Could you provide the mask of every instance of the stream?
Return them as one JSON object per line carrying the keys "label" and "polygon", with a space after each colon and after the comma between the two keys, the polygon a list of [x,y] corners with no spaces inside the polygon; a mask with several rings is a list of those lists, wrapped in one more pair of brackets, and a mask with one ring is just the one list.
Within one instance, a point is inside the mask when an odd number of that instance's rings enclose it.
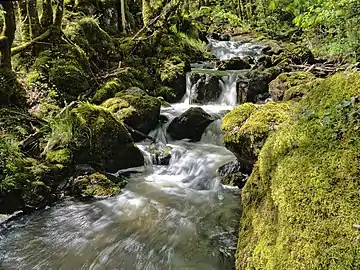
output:
{"label": "stream", "polygon": [[[146,150],[147,142],[138,143],[147,161],[145,166],[131,175],[129,183],[119,196],[111,198],[87,203],[66,199],[52,207],[15,220],[9,228],[0,233],[0,269],[17,269],[21,270],[36,269],[106,269],[145,270],[179,269],[184,270],[225,270],[234,268],[234,254],[237,242],[237,230],[241,213],[240,204],[240,193],[238,189],[222,186],[216,171],[219,167],[231,161],[235,160],[235,156],[224,147],[221,132],[221,119],[210,124],[203,134],[200,142],[174,141],[166,134],[166,125],[192,106],[200,106],[207,112],[220,118],[235,106],[237,101],[236,74],[230,71],[221,75],[217,84],[219,95],[210,102],[202,101],[201,105],[194,103],[194,95],[204,78],[208,81],[214,71],[210,69],[195,69],[187,75],[187,92],[181,103],[175,104],[168,108],[163,108],[161,113],[169,119],[168,123],[149,134],[172,147],[170,164],[166,166],[153,165]],[[210,48],[219,59],[226,59],[258,54],[258,47],[230,42],[210,41]],[[192,79],[194,73],[206,74]]]}

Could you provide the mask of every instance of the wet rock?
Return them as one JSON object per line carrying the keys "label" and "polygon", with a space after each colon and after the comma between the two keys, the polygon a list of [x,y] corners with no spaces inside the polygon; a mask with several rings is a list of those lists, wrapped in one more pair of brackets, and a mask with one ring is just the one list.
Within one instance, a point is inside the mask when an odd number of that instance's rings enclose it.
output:
{"label": "wet rock", "polygon": [[155,165],[169,165],[170,159],[171,159],[171,155],[172,147],[164,145],[158,145],[153,144],[148,147],[147,148],[148,153],[149,152],[151,156],[152,162]]}
{"label": "wet rock", "polygon": [[205,112],[202,108],[198,107],[194,107],[189,109],[184,113],[178,117],[175,118],[170,124],[167,130],[168,133],[172,138],[177,140],[188,139],[193,142],[200,141],[201,137],[207,126],[215,120],[215,118]]}
{"label": "wet rock", "polygon": [[279,101],[283,100],[284,95],[286,91],[292,87],[309,82],[315,79],[315,77],[309,72],[304,72],[298,71],[296,72],[290,72],[281,74],[274,80],[270,82],[269,87],[269,92],[271,96],[274,101]]}
{"label": "wet rock", "polygon": [[258,68],[260,67],[269,68],[272,66],[272,58],[270,56],[266,55],[263,55],[261,56],[257,59],[255,67]]}
{"label": "wet rock", "polygon": [[215,74],[192,73],[191,76],[192,89],[190,99],[190,103],[202,104],[206,104],[210,102],[214,102],[218,100],[222,92],[222,89],[219,82],[219,78],[220,80],[222,76]]}
{"label": "wet rock", "polygon": [[232,161],[222,166],[218,169],[218,173],[221,178],[221,182],[225,185],[236,186],[240,189],[242,189],[246,183],[247,180],[251,172],[252,168],[249,166],[242,165],[237,161]]}
{"label": "wet rock", "polygon": [[[127,90],[123,92],[118,93],[115,98],[107,99],[102,105],[114,114],[118,120],[122,121],[126,124],[134,129],[143,133],[147,134],[158,125],[160,116],[161,101],[154,97],[149,96],[142,90],[138,88],[134,87]],[[143,137],[138,134],[132,134],[135,141],[140,141],[144,139]]]}
{"label": "wet rock", "polygon": [[99,173],[94,173],[90,175],[79,176],[74,179],[71,184],[71,192],[74,196],[84,200],[95,198],[104,198],[114,196],[120,193],[122,187],[126,185],[126,181],[119,183],[115,183],[107,176],[103,174]]}
{"label": "wet rock", "polygon": [[218,70],[237,70],[250,69],[251,67],[251,66],[246,60],[239,57],[236,57],[229,60],[227,60],[219,61],[217,65]]}
{"label": "wet rock", "polygon": [[247,71],[243,73],[239,77],[237,81],[238,104],[249,102],[256,102],[256,98],[259,94],[263,94],[268,93],[269,89],[269,83],[277,77],[281,72],[281,68],[277,67],[273,67],[266,69],[256,69]]}

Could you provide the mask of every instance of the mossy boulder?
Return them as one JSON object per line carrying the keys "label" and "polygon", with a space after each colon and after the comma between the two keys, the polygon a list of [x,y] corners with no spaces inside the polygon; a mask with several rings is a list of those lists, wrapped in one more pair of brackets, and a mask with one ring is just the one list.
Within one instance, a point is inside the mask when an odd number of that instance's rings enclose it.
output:
{"label": "mossy boulder", "polygon": [[87,59],[82,50],[77,47],[66,44],[58,44],[51,48],[45,48],[40,53],[31,67],[27,76],[27,81],[31,88],[36,90],[38,92],[42,92],[42,96],[46,96],[49,91],[55,92],[67,100],[73,100],[78,96],[90,88],[89,77],[90,79],[90,67]]}
{"label": "mossy boulder", "polygon": [[115,45],[115,40],[106,32],[100,27],[96,19],[89,17],[85,17],[73,23],[67,25],[64,31],[65,31],[69,39],[70,39],[78,46],[84,51],[90,62],[98,68],[104,68],[109,67],[109,63],[112,61],[120,61],[120,55]]}
{"label": "mossy boulder", "polygon": [[178,117],[177,117],[172,121],[167,129],[168,134],[174,139],[179,140],[186,139],[190,139],[190,141],[195,142],[199,141],[201,138],[203,133],[208,125],[214,121],[215,121],[215,118],[205,112],[202,108],[198,107],[194,107],[189,109]]}
{"label": "mossy boulder", "polygon": [[100,173],[94,173],[90,175],[79,176],[75,179],[73,181],[71,185],[71,192],[74,196],[79,198],[83,200],[93,199],[94,198],[98,198],[111,197],[117,195],[121,192],[121,188],[127,183],[123,181],[120,185],[113,182],[112,179],[105,175]]}
{"label": "mossy boulder", "polygon": [[283,100],[284,95],[286,91],[290,88],[298,85],[307,83],[310,81],[314,80],[315,78],[312,73],[308,72],[304,72],[299,71],[295,72],[281,73],[276,79],[270,82],[269,87],[269,92],[271,96],[274,101],[279,101]]}
{"label": "mossy boulder", "polygon": [[158,71],[161,83],[166,86],[174,89],[175,97],[168,96],[166,101],[173,102],[180,101],[184,95],[186,90],[186,79],[185,75],[187,71],[190,71],[190,63],[183,60],[180,57],[174,56],[163,61],[161,66]]}
{"label": "mossy boulder", "polygon": [[79,108],[74,109],[65,116],[53,123],[51,133],[48,137],[46,146],[44,152],[49,161],[54,160],[59,163],[62,160],[65,164],[88,164],[97,169],[110,172],[115,172],[121,169],[140,166],[144,165],[144,159],[142,154],[138,148],[134,145],[131,136],[122,123],[115,118],[111,112],[104,108],[95,105],[87,104],[82,104]]}
{"label": "mossy boulder", "polygon": [[[138,88],[131,88],[127,90],[118,94],[117,97],[106,100],[102,105],[110,111],[120,120],[134,129],[143,133],[147,134],[158,125],[159,121],[161,104],[160,100],[154,97],[149,96],[145,92]],[[133,133],[133,137],[140,140],[145,138],[139,138],[139,136]]]}
{"label": "mossy boulder", "polygon": [[235,154],[239,161],[251,165],[255,163],[257,159],[261,149],[270,133],[275,131],[281,123],[285,122],[291,118],[293,108],[296,105],[292,103],[278,103],[270,102],[263,105],[257,105],[250,103],[243,104],[237,107],[223,118],[222,128],[225,133],[224,136],[224,142],[226,147]]}
{"label": "mossy boulder", "polygon": [[297,113],[298,117],[286,122],[275,132],[270,135],[260,153],[258,161],[242,192],[243,215],[241,220],[238,247],[236,254],[236,269],[355,269],[360,268],[359,232],[353,225],[359,224],[360,202],[359,196],[360,180],[360,160],[359,156],[360,142],[360,72],[339,73],[324,80],[304,96]]}
{"label": "mossy boulder", "polygon": [[0,106],[23,106],[26,102],[25,92],[18,81],[16,75],[13,71],[6,69],[0,69]]}
{"label": "mossy boulder", "polygon": [[62,177],[63,166],[56,164],[53,165],[44,163],[28,157],[21,153],[18,147],[18,142],[12,139],[0,136],[0,213],[4,213],[9,214],[18,210],[31,211],[31,210],[44,207],[56,199],[56,188]]}
{"label": "mossy boulder", "polygon": [[96,104],[100,104],[108,99],[115,97],[116,94],[122,91],[124,91],[132,87],[137,87],[145,90],[144,85],[142,81],[142,77],[141,73],[137,70],[131,68],[127,68],[115,78],[108,81],[103,84],[95,93],[91,101]]}
{"label": "mossy boulder", "polygon": [[315,79],[305,83],[294,86],[286,90],[284,94],[283,101],[287,101],[291,100],[298,101],[302,99],[304,97],[303,96],[312,91],[312,89],[316,88],[323,80],[324,79],[318,78]]}

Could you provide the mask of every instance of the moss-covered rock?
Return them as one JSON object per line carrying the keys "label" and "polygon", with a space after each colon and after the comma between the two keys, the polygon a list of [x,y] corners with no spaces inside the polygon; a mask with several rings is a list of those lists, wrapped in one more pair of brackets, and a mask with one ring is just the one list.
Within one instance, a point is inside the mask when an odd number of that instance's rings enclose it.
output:
{"label": "moss-covered rock", "polygon": [[283,101],[287,101],[292,100],[297,101],[301,100],[303,96],[312,91],[312,89],[316,88],[323,80],[324,79],[318,78],[315,79],[310,81],[303,84],[300,84],[296,86],[294,86],[286,90],[284,94]]}
{"label": "moss-covered rock", "polygon": [[254,164],[256,161],[262,147],[269,134],[277,129],[280,124],[290,119],[291,117],[294,105],[293,103],[278,103],[270,102],[263,105],[256,105],[251,103],[247,103],[239,106],[229,113],[223,118],[222,128],[225,133],[224,136],[224,142],[226,147],[235,154],[239,161],[249,164]]}
{"label": "moss-covered rock", "polygon": [[126,183],[124,182],[120,185],[113,182],[110,178],[103,174],[99,173],[94,173],[90,175],[80,176],[73,180],[71,187],[71,191],[74,196],[80,198],[84,200],[95,198],[101,198],[114,196],[120,193],[122,188]]}
{"label": "moss-covered rock", "polygon": [[161,83],[168,87],[174,89],[175,97],[171,100],[171,96],[167,96],[167,101],[172,102],[178,101],[184,96],[186,89],[186,80],[185,76],[186,72],[190,70],[190,63],[185,61],[178,57],[174,56],[169,58],[164,61],[159,69],[160,79]]}
{"label": "moss-covered rock", "polygon": [[276,101],[280,101],[283,100],[284,95],[287,90],[292,87],[302,84],[304,84],[315,79],[315,77],[309,72],[302,72],[298,71],[296,72],[282,73],[274,80],[270,82],[269,87],[269,92],[271,95],[272,99]]}
{"label": "moss-covered rock", "polygon": [[30,211],[34,209],[44,207],[53,201],[55,196],[56,198],[55,189],[61,178],[63,167],[60,165],[51,165],[43,163],[31,158],[25,157],[20,151],[18,147],[18,141],[0,136],[0,213],[6,213],[8,214],[18,210]]}
{"label": "moss-covered rock", "polygon": [[122,124],[107,110],[101,107],[89,104],[83,104],[79,107],[74,109],[65,116],[55,121],[52,126],[52,132],[48,137],[44,152],[49,160],[54,160],[58,162],[62,160],[66,164],[88,164],[97,169],[112,172],[122,169],[132,167],[142,166],[144,162],[143,156],[139,149],[134,145],[131,136]]}
{"label": "moss-covered rock", "polygon": [[[118,93],[117,97],[106,100],[102,105],[110,111],[120,120],[134,129],[143,133],[147,134],[158,125],[160,114],[161,103],[159,99],[149,96],[145,92],[138,88],[132,88],[122,92]],[[133,133],[133,137],[140,140],[145,138],[140,138]]]}
{"label": "moss-covered rock", "polygon": [[114,61],[119,61],[120,55],[117,48],[116,48],[114,39],[106,32],[102,29],[100,27],[96,19],[90,17],[86,17],[74,23],[68,25],[64,31],[70,39],[84,51],[90,62],[98,68],[104,68],[109,66],[109,62]]}
{"label": "moss-covered rock", "polygon": [[95,93],[94,97],[92,98],[92,102],[96,104],[100,104],[108,99],[113,98],[116,94],[120,92],[128,89],[132,87],[137,87],[145,90],[144,85],[142,81],[142,77],[140,72],[132,68],[128,68],[118,75],[117,78],[112,79],[102,85]]}
{"label": "moss-covered rock", "polygon": [[41,93],[44,98],[48,95],[45,95],[51,91],[57,93],[57,100],[60,96],[66,100],[73,100],[78,96],[90,88],[89,77],[90,79],[90,67],[87,59],[82,50],[76,46],[72,46],[68,44],[58,44],[51,48],[44,48],[30,68],[27,77],[27,81],[30,87]]}
{"label": "moss-covered rock", "polygon": [[360,72],[339,73],[323,81],[306,94],[301,101],[297,118],[284,123],[278,131],[271,134],[262,149],[257,164],[242,192],[243,212],[240,228],[236,267],[242,269],[354,269],[360,268],[359,231],[352,226],[359,223],[360,201],[359,195],[360,163],[359,153],[360,145]]}
{"label": "moss-covered rock", "polygon": [[26,100],[25,96],[25,92],[18,81],[16,75],[13,71],[6,69],[0,69],[0,106],[22,106],[25,104]]}
{"label": "moss-covered rock", "polygon": [[223,185],[236,186],[241,190],[244,186],[251,172],[251,168],[247,166],[245,166],[237,161],[232,161],[220,167],[217,171],[221,179],[221,182]]}
{"label": "moss-covered rock", "polygon": [[217,64],[217,68],[220,70],[237,70],[250,69],[251,67],[251,66],[246,60],[239,57],[236,57],[229,60],[227,60],[219,61]]}
{"label": "moss-covered rock", "polygon": [[173,120],[168,127],[167,131],[170,136],[174,139],[179,140],[185,139],[189,139],[194,142],[199,141],[201,137],[207,126],[215,120],[215,118],[205,112],[202,108],[198,107],[194,107],[189,109],[181,115]]}

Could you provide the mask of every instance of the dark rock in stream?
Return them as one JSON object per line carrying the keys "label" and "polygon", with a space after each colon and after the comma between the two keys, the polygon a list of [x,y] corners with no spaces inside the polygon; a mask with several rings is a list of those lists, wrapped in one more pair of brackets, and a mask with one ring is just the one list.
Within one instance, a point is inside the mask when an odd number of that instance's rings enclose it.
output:
{"label": "dark rock in stream", "polygon": [[237,70],[250,69],[251,67],[251,65],[246,60],[239,57],[236,57],[229,60],[225,60],[221,61],[218,62],[217,65],[218,70]]}
{"label": "dark rock in stream", "polygon": [[193,142],[196,142],[200,140],[203,133],[208,125],[214,121],[215,121],[215,118],[205,112],[202,108],[198,107],[194,107],[189,109],[184,113],[178,117],[175,118],[170,124],[167,130],[168,133],[172,138],[177,140],[188,139]]}
{"label": "dark rock in stream", "polygon": [[219,81],[221,78],[221,76],[216,74],[195,73],[191,73],[191,83],[195,86],[192,90],[190,99],[191,103],[202,104],[206,104],[212,102],[216,102],[219,98],[222,92],[222,89]]}
{"label": "dark rock in stream", "polygon": [[248,178],[251,173],[252,168],[250,167],[252,166],[247,166],[244,164],[239,164],[241,163],[237,161],[233,161],[221,166],[218,170],[218,174],[220,175],[222,184],[227,185],[233,186],[237,186],[241,190],[245,185]]}
{"label": "dark rock in stream", "polygon": [[156,165],[165,165],[165,166],[169,165],[171,157],[171,153],[172,147],[164,145],[157,144],[153,144],[148,147],[147,146],[147,150],[150,154],[152,161],[153,164]]}

